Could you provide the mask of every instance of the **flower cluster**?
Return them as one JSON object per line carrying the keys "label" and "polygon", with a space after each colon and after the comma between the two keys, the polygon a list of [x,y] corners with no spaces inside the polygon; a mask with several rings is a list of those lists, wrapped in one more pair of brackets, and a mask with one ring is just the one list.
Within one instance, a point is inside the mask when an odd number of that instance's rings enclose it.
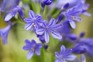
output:
{"label": "flower cluster", "polygon": [[[38,43],[34,40],[29,41],[29,40],[26,39],[25,41],[26,45],[22,48],[25,50],[28,50],[27,59],[31,59],[35,52],[36,55],[40,55],[40,50],[43,46],[44,44],[45,49],[48,49],[48,43],[51,42],[50,38],[51,36],[56,39],[60,41],[62,41],[64,42],[65,40],[72,44],[73,46],[74,47],[70,47],[66,49],[65,45],[60,46],[61,48],[61,49],[60,53],[59,53],[55,51],[55,55],[56,59],[55,62],[68,62],[66,61],[85,62],[86,60],[84,54],[85,53],[86,53],[93,56],[93,38],[83,38],[84,34],[85,34],[84,32],[80,33],[79,37],[74,34],[73,35],[71,30],[76,28],[76,22],[78,22],[82,21],[82,18],[79,16],[83,14],[83,15],[90,16],[90,15],[87,11],[89,7],[89,4],[86,3],[86,0],[79,0],[81,1],[75,0],[61,0],[63,1],[57,0],[58,1],[50,0],[33,0],[29,2],[34,2],[35,4],[35,2],[39,4],[43,10],[41,8],[41,12],[39,14],[35,13],[33,9],[32,10],[32,6],[28,13],[28,17],[25,16],[25,10],[24,13],[22,8],[26,9],[24,7],[20,7],[19,4],[20,1],[23,2],[20,0],[12,0],[6,1],[8,0],[3,0],[1,5],[0,8],[0,12],[4,14],[0,19],[1,19],[5,20],[3,22],[7,24],[6,25],[4,28],[0,27],[0,37],[4,44],[8,43],[7,42],[7,40],[8,34],[11,28],[17,21],[13,22],[14,21],[11,21],[13,17],[14,19],[17,13],[18,13],[20,17],[23,21],[25,24],[24,29],[28,31],[28,30],[31,31],[36,34],[37,37],[37,39],[38,37],[41,42],[42,43]],[[58,16],[54,17],[51,14],[51,10],[52,12],[51,8],[52,9],[55,7],[55,9],[59,11],[59,12]],[[79,54],[81,57],[80,61],[77,56],[77,55],[74,54]],[[46,12],[47,12],[46,9],[50,10],[50,11],[48,15]],[[1,20],[0,24],[2,22],[2,21]],[[52,8],[50,7],[54,7]]]}

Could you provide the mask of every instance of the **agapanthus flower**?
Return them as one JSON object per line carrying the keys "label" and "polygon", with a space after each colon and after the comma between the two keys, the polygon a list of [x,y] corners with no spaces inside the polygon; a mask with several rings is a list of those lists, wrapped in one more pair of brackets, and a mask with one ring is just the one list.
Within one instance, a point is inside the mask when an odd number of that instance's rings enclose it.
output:
{"label": "agapanthus flower", "polygon": [[76,28],[75,20],[76,21],[81,21],[80,14],[81,12],[76,9],[72,8],[74,9],[70,9],[66,12],[64,12],[65,19],[68,21],[69,21],[69,23],[72,28]]}
{"label": "agapanthus flower", "polygon": [[84,34],[84,32],[80,33],[79,37],[74,34],[72,34],[68,35],[69,42],[70,40],[73,44],[74,42],[74,47],[72,48],[72,52],[78,54],[88,53],[89,55],[93,55],[93,51],[92,53],[93,49],[93,38],[83,38]]}
{"label": "agapanthus flower", "polygon": [[22,48],[25,50],[28,50],[27,57],[27,59],[31,59],[35,52],[37,54],[35,55],[40,55],[40,50],[42,46],[42,44],[38,43],[37,44],[35,40],[28,41],[30,40],[25,40],[26,45]]}
{"label": "agapanthus flower", "polygon": [[1,13],[2,12],[7,16],[3,16],[5,17],[5,21],[11,21],[9,20],[17,14],[17,11],[21,17],[24,18],[24,15],[21,7],[18,6],[18,5],[20,1],[21,0],[10,0],[6,1],[8,0],[3,0],[0,8]]}
{"label": "agapanthus flower", "polygon": [[43,23],[42,18],[42,16],[40,15],[36,15],[31,9],[29,12],[29,18],[25,18],[24,20],[26,23],[25,29],[28,30],[32,30],[30,29],[36,28]]}
{"label": "agapanthus flower", "polygon": [[23,17],[24,19],[24,15],[21,7],[17,6],[11,10],[5,17],[5,21],[10,21],[12,17],[14,17],[17,13],[18,12],[22,19]]}
{"label": "agapanthus flower", "polygon": [[76,59],[76,56],[70,53],[73,51],[70,49],[66,49],[64,45],[60,47],[62,48],[61,49],[60,53],[56,52],[55,53],[56,58],[55,62],[63,62],[72,61]]}
{"label": "agapanthus flower", "polygon": [[91,38],[83,38],[81,39],[80,39],[78,43],[77,43],[73,49],[73,52],[78,54],[83,53],[87,53],[92,56],[93,56],[93,39]]}
{"label": "agapanthus flower", "polygon": [[91,15],[87,12],[86,12],[89,6],[89,5],[84,2],[81,1],[83,0],[80,0],[80,3],[74,7],[69,9],[65,12],[63,12],[64,15],[66,20],[68,20],[70,25],[72,28],[76,28],[76,24],[75,23],[76,21],[79,22],[82,20],[80,16],[82,14],[89,16]]}
{"label": "agapanthus flower", "polygon": [[0,38],[3,42],[3,44],[7,44],[7,40],[9,31],[10,31],[11,25],[10,24],[4,28],[0,28]]}
{"label": "agapanthus flower", "polygon": [[43,26],[37,29],[36,30],[36,34],[40,35],[44,35],[44,38],[47,43],[49,42],[49,37],[50,33],[54,38],[61,40],[62,38],[62,36],[58,31],[61,26],[60,24],[56,24],[56,22],[53,18],[48,22],[50,23],[45,23],[42,25]]}

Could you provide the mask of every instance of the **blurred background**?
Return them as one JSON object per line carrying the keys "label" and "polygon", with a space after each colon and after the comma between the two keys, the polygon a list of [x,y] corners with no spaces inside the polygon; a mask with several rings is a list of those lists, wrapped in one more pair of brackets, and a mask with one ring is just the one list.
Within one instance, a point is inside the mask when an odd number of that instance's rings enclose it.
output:
{"label": "blurred background", "polygon": [[[55,56],[51,53],[48,53],[46,52],[42,49],[43,52],[40,53],[42,53],[40,57],[34,55],[34,56],[31,60],[27,60],[26,57],[26,53],[28,53],[21,48],[25,45],[24,40],[27,39],[31,40],[32,39],[36,39],[34,40],[39,41],[35,35],[35,34],[29,31],[24,30],[24,24],[21,24],[19,23],[17,24],[13,27],[9,33],[8,40],[8,44],[7,45],[3,45],[1,41],[0,42],[0,62],[52,62],[56,59],[55,58],[51,56]],[[89,8],[88,12],[90,12],[92,16],[90,17],[85,16],[81,16],[83,20],[82,22],[77,23],[77,27],[74,31],[75,34],[79,35],[82,31],[86,33],[85,38],[89,37],[92,38],[93,38],[93,0],[86,0],[88,4],[89,3],[90,4],[90,8]],[[87,55],[87,62],[93,62],[93,57],[90,57],[92,56]],[[54,41],[54,39],[51,39],[51,41]],[[23,1],[28,1],[26,0],[25,0]]]}

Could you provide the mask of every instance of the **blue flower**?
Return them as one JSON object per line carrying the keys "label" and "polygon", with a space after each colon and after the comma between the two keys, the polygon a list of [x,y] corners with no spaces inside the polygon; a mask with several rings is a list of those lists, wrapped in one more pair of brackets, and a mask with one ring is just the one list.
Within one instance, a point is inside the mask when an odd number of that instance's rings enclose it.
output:
{"label": "blue flower", "polygon": [[70,9],[66,12],[64,12],[65,19],[68,21],[69,21],[70,26],[75,29],[76,27],[75,21],[76,21],[80,22],[81,20],[80,16],[81,12],[81,11],[76,10],[78,9],[73,8],[71,9]]}
{"label": "blue flower", "polygon": [[55,20],[52,18],[48,24],[46,23],[43,24],[41,28],[36,29],[36,34],[40,35],[44,35],[44,38],[47,43],[49,42],[49,35],[51,34],[54,38],[61,39],[62,39],[62,36],[58,31],[62,25],[58,24],[56,24]]}
{"label": "blue flower", "polygon": [[[82,2],[82,0],[80,0],[80,3],[77,4],[75,7],[68,9],[66,12],[63,12],[64,15],[66,20],[69,21],[70,26],[75,29],[76,28],[76,25],[75,22],[77,21],[77,22],[80,22],[82,20],[80,16],[81,14],[83,14],[88,16],[90,16],[90,14],[86,12],[88,8],[90,6],[84,2]],[[84,0],[83,1],[84,1]]]}
{"label": "blue flower", "polygon": [[28,50],[27,59],[31,59],[35,52],[37,55],[40,55],[40,50],[42,46],[42,44],[38,43],[37,44],[35,40],[28,41],[30,40],[25,40],[26,45],[22,48],[25,50]]}
{"label": "blue flower", "polygon": [[10,31],[11,25],[9,25],[4,28],[0,29],[0,37],[3,42],[3,44],[7,44],[7,40],[9,31]]}
{"label": "blue flower", "polygon": [[84,32],[80,33],[79,37],[74,34],[72,34],[68,35],[69,42],[70,40],[74,45],[73,49],[72,47],[72,52],[76,54],[79,54],[88,53],[88,54],[93,56],[93,51],[92,53],[93,49],[93,38],[83,38],[83,37],[85,33]]}
{"label": "blue flower", "polygon": [[79,37],[74,34],[70,34],[67,36],[67,40],[68,40],[75,45],[74,46],[72,49],[72,52],[76,54],[82,54],[87,52],[87,48],[88,48],[86,44],[85,46],[85,42],[83,42],[80,40],[84,38],[81,38],[84,36],[84,32],[80,33]]}
{"label": "blue flower", "polygon": [[70,53],[73,51],[70,49],[66,49],[64,45],[60,47],[62,48],[61,49],[60,53],[56,52],[55,53],[56,58],[55,62],[62,62],[71,61],[75,60],[76,56]]}
{"label": "blue flower", "polygon": [[18,6],[18,5],[20,1],[21,0],[12,0],[6,1],[8,0],[3,0],[2,5],[1,3],[0,11],[4,13],[6,16],[3,17],[5,17],[5,21],[11,21],[9,20],[17,14],[17,12],[18,12],[22,19],[23,17],[24,19],[24,15],[21,7]]}
{"label": "blue flower", "polygon": [[72,50],[73,53],[77,54],[81,54],[86,53],[88,48],[87,45],[86,45],[83,43],[79,43],[77,44],[76,44]]}
{"label": "blue flower", "polygon": [[43,21],[42,20],[42,16],[38,15],[36,15],[31,9],[29,12],[29,18],[25,18],[24,20],[26,23],[25,29],[28,30],[35,28],[36,28],[41,25],[42,25]]}
{"label": "blue flower", "polygon": [[12,17],[14,17],[17,13],[18,12],[22,19],[23,17],[24,19],[24,14],[21,7],[17,6],[15,8],[11,9],[11,10],[5,17],[5,21],[10,21]]}
{"label": "blue flower", "polygon": [[[86,53],[88,53],[89,55],[93,56],[93,38],[82,38],[80,39],[79,44],[81,44],[80,46],[83,47],[86,49]],[[83,45],[82,45],[83,44]]]}

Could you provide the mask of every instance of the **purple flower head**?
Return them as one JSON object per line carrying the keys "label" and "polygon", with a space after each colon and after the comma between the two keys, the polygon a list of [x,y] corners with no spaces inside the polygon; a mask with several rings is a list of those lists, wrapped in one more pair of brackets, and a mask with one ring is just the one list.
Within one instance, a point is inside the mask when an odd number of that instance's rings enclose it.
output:
{"label": "purple flower head", "polygon": [[55,53],[56,58],[55,62],[62,62],[71,61],[75,60],[76,56],[70,53],[73,51],[70,49],[66,49],[64,45],[60,47],[62,48],[61,49],[60,53],[56,52]]}
{"label": "purple flower head", "polygon": [[0,37],[3,42],[3,44],[7,44],[7,40],[9,31],[10,31],[11,25],[9,25],[4,28],[0,29]]}
{"label": "purple flower head", "polygon": [[82,14],[87,16],[91,16],[91,14],[87,12],[88,8],[89,8],[89,4],[86,3],[86,0],[80,0],[80,3],[75,7],[73,8],[79,9],[77,10],[81,11]]}
{"label": "purple flower head", "polygon": [[11,21],[9,20],[17,14],[17,12],[18,12],[22,19],[23,17],[24,19],[24,14],[21,7],[17,6],[11,10],[5,17],[5,21]]}
{"label": "purple flower head", "polygon": [[69,21],[70,26],[75,29],[76,27],[75,21],[76,23],[76,21],[79,22],[82,20],[80,16],[82,14],[89,16],[90,16],[90,14],[86,12],[89,6],[89,5],[84,2],[83,1],[85,0],[80,0],[80,2],[74,7],[69,9],[65,12],[63,12],[64,15],[66,20]]}
{"label": "purple flower head", "polygon": [[20,1],[21,0],[10,0],[6,1],[8,0],[3,0],[2,5],[1,3],[0,11],[4,13],[6,16],[3,17],[5,17],[5,21],[11,21],[9,20],[17,14],[17,11],[21,17],[24,18],[24,15],[21,7],[18,6],[18,5]]}
{"label": "purple flower head", "polygon": [[40,35],[44,35],[44,38],[47,43],[49,42],[49,35],[51,34],[54,38],[61,39],[62,39],[62,35],[58,32],[58,28],[59,29],[61,25],[60,24],[56,24],[55,20],[52,18],[48,24],[46,23],[43,24],[41,28],[36,29],[36,34]]}
{"label": "purple flower head", "polygon": [[26,23],[25,29],[28,30],[35,28],[36,28],[41,25],[42,25],[43,21],[42,20],[42,16],[38,15],[36,15],[31,9],[29,12],[29,18],[25,18],[24,20]]}
{"label": "purple flower head", "polygon": [[76,21],[80,22],[81,21],[80,14],[82,14],[81,11],[76,10],[78,9],[72,8],[63,13],[65,17],[66,20],[69,21],[70,26],[75,29],[76,27],[75,21],[76,23]]}
{"label": "purple flower head", "polygon": [[25,50],[28,50],[27,59],[31,59],[35,52],[37,54],[35,55],[40,55],[40,49],[42,48],[42,44],[38,43],[37,44],[35,40],[28,41],[30,40],[25,40],[26,45],[22,48]]}

